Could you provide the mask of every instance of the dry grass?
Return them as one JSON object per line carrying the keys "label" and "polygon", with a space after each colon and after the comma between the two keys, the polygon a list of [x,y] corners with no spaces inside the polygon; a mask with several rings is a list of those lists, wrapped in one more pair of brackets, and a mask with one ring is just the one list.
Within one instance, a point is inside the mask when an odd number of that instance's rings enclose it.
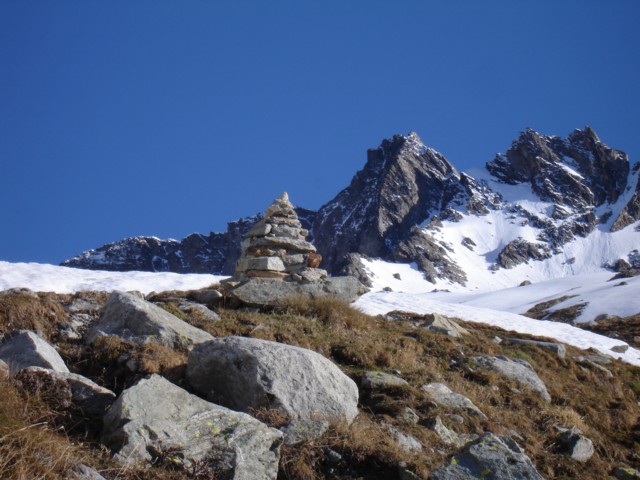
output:
{"label": "dry grass", "polygon": [[[360,393],[360,415],[350,427],[335,424],[321,438],[300,447],[283,447],[279,479],[365,478],[370,479],[398,479],[398,462],[405,462],[409,469],[424,479],[454,451],[426,427],[436,415],[458,433],[481,433],[489,431],[514,437],[546,478],[607,478],[607,473],[620,464],[640,468],[640,369],[615,361],[606,366],[614,376],[576,364],[570,357],[585,353],[569,347],[566,360],[560,360],[552,352],[527,345],[499,345],[490,340],[495,336],[524,337],[484,325],[464,323],[473,335],[455,339],[414,327],[410,318],[392,321],[365,315],[342,302],[324,299],[312,300],[293,299],[271,312],[219,308],[222,320],[211,322],[194,313],[178,313],[186,321],[217,336],[239,335],[272,340],[311,349],[335,361],[357,384],[366,370],[394,371],[411,384],[406,388]],[[198,478],[195,473],[169,471],[164,468],[123,471],[110,463],[103,449],[74,447],[73,442],[96,441],[66,430],[70,442],[42,402],[4,382],[0,399],[0,465],[15,465],[16,470],[0,470],[0,478],[64,478],[64,468],[83,457],[100,467],[108,479],[179,478]],[[60,340],[58,345],[70,368],[117,392],[143,375],[156,372],[182,385],[187,354],[154,344],[137,345],[112,337],[103,337],[90,348],[78,342]],[[72,299],[57,297],[35,299],[13,294],[0,303],[3,332],[15,327],[41,329],[49,339],[66,317],[58,305]],[[546,384],[553,399],[550,403],[518,384],[491,372],[475,371],[465,367],[465,359],[478,354],[504,355],[529,361]],[[464,423],[456,423],[451,417],[458,412],[433,404],[418,387],[430,382],[441,382],[472,400],[489,418],[485,420],[462,412]],[[580,428],[594,443],[596,454],[586,463],[575,462],[558,452],[555,442],[557,426]],[[406,453],[391,439],[382,423],[392,425],[420,441],[425,448],[421,454]],[[256,411],[254,415],[272,426],[280,427],[288,419],[274,411]],[[177,310],[177,297],[187,297],[189,292],[173,292],[158,298],[169,311]],[[417,425],[403,424],[399,414],[408,406],[420,417]],[[49,477],[39,471],[47,455],[57,459]],[[342,455],[341,461],[330,462],[330,449]],[[56,455],[43,454],[43,447]],[[44,420],[48,424],[32,426]],[[136,366],[134,372],[127,364]]]}
{"label": "dry grass", "polygon": [[5,334],[15,330],[24,329],[39,332],[48,340],[52,340],[57,332],[57,327],[68,320],[67,314],[58,302],[46,299],[36,298],[28,294],[16,293],[0,295],[0,334]]}

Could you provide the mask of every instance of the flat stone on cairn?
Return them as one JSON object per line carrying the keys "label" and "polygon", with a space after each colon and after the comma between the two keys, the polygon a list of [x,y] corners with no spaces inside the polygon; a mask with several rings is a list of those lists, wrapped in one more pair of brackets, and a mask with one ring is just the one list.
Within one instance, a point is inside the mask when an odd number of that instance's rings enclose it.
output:
{"label": "flat stone on cairn", "polygon": [[315,247],[305,239],[309,232],[303,229],[296,212],[289,200],[288,194],[285,192],[267,208],[264,218],[256,223],[247,233],[242,245],[242,253],[236,265],[236,271],[233,277],[223,283],[228,295],[245,304],[252,306],[272,306],[287,298],[298,296],[314,297],[331,296],[352,301],[367,290],[355,277],[328,277],[327,271],[319,268],[322,258]]}

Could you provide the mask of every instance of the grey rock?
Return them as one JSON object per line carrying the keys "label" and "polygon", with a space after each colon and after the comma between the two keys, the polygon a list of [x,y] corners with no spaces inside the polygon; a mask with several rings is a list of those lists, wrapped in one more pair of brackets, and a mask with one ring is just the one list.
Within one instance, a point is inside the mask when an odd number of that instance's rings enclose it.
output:
{"label": "grey rock", "polygon": [[376,371],[370,371],[365,373],[361,381],[361,388],[371,390],[378,389],[382,390],[392,388],[405,387],[409,385],[408,382],[401,378],[384,372]]}
{"label": "grey rock", "polygon": [[189,355],[187,377],[193,387],[207,398],[240,411],[263,407],[280,409],[292,419],[344,421],[350,423],[357,414],[358,390],[356,384],[335,365],[323,356],[310,350],[265,340],[232,336],[213,340],[196,346]]}
{"label": "grey rock", "polygon": [[329,448],[326,452],[327,459],[330,463],[335,464],[339,464],[342,459],[342,455],[334,450]]}
{"label": "grey rock", "polygon": [[406,424],[414,424],[414,425],[418,423],[420,419],[417,413],[412,409],[408,407],[404,407],[398,418],[399,421]]}
{"label": "grey rock", "polygon": [[468,398],[458,393],[454,392],[445,385],[441,383],[431,383],[421,387],[420,390],[424,392],[431,400],[440,405],[456,410],[460,410],[472,415],[476,415],[486,419],[486,415]]}
{"label": "grey rock", "polygon": [[433,313],[425,316],[424,322],[422,326],[426,329],[434,332],[444,334],[448,336],[456,338],[470,333],[469,331],[462,327],[456,322],[444,316],[437,313]]}
{"label": "grey rock", "polygon": [[99,336],[114,335],[136,343],[155,342],[172,348],[176,347],[189,348],[195,344],[213,339],[211,335],[204,331],[190,325],[159,307],[147,301],[129,293],[114,291],[110,295],[99,322],[87,332],[85,340],[88,344],[93,343]]}
{"label": "grey rock", "polygon": [[301,229],[292,226],[284,225],[273,225],[271,230],[271,234],[277,237],[299,238],[302,234]]}
{"label": "grey rock", "polygon": [[584,462],[590,459],[594,453],[594,449],[592,441],[586,437],[577,429],[568,429],[568,430],[561,432],[558,438],[558,442],[564,452],[571,456],[571,458],[577,461]]}
{"label": "grey rock", "polygon": [[0,378],[3,378],[10,375],[10,368],[8,364],[2,360],[0,360]]}
{"label": "grey rock", "polygon": [[436,417],[430,420],[428,427],[436,433],[445,444],[459,448],[463,447],[466,444],[479,438],[479,435],[469,434],[459,434],[445,426],[440,417]]}
{"label": "grey rock", "polygon": [[471,363],[479,366],[487,370],[494,371],[506,378],[527,386],[537,393],[547,401],[552,400],[543,381],[539,377],[531,365],[526,361],[519,359],[513,359],[503,356],[475,356],[470,359]]}
{"label": "grey rock", "polygon": [[[318,283],[322,282],[326,279],[328,274],[327,271],[319,268],[304,268],[298,273],[301,277],[301,281],[305,283]],[[334,278],[339,278],[338,276]]]}
{"label": "grey rock", "polygon": [[279,248],[286,249],[287,251],[303,253],[314,252],[316,251],[315,246],[303,239],[283,237],[267,237],[256,238],[251,244],[260,247]]}
{"label": "grey rock", "polygon": [[280,429],[284,436],[284,444],[288,446],[293,446],[310,442],[322,436],[329,429],[329,424],[327,421],[309,420],[293,420]]}
{"label": "grey rock", "polygon": [[406,452],[421,452],[423,448],[421,443],[414,437],[401,431],[395,427],[391,425],[386,425],[386,427],[389,432],[392,439],[397,443],[400,448]]}
{"label": "grey rock", "polygon": [[563,344],[556,342],[551,342],[522,339],[512,338],[508,338],[503,341],[506,343],[517,345],[529,345],[545,349],[551,351],[557,355],[559,359],[564,359],[566,355],[566,348]]}
{"label": "grey rock", "polygon": [[73,467],[69,470],[67,475],[70,480],[107,480],[103,476],[99,474],[96,470],[86,465],[81,463]]}
{"label": "grey rock", "polygon": [[243,480],[275,479],[277,474],[282,433],[267,426],[246,414],[235,412],[198,398],[156,374],[123,391],[104,418],[103,442],[115,451],[114,459],[126,466],[147,463],[159,456],[170,455],[170,459],[188,468],[197,462],[215,459],[214,469],[222,471],[234,479]]}
{"label": "grey rock", "polygon": [[275,306],[287,299],[300,296],[310,298],[334,297],[351,303],[367,289],[356,279],[352,277],[332,277],[316,283],[302,283],[283,281],[279,279],[259,278],[254,278],[229,290],[229,295],[247,306],[256,307],[262,307]]}
{"label": "grey rock", "polygon": [[24,330],[20,330],[8,336],[0,347],[0,360],[4,360],[9,365],[11,374],[14,375],[22,369],[32,366],[37,366],[60,372],[69,372],[68,368],[56,350],[43,339],[31,331]]}
{"label": "grey rock", "polygon": [[306,264],[306,262],[305,255],[301,254],[293,254],[289,255],[285,255],[281,258],[284,264],[288,267],[294,265]]}
{"label": "grey rock", "polygon": [[217,290],[213,289],[205,289],[192,292],[191,297],[193,300],[202,304],[211,305],[215,305],[222,301],[223,297],[222,293]]}
{"label": "grey rock", "polygon": [[27,367],[18,373],[17,378],[22,381],[29,379],[29,383],[35,382],[44,386],[62,383],[67,385],[71,394],[71,402],[74,407],[81,410],[85,415],[95,418],[100,418],[104,414],[106,409],[115,400],[116,396],[112,391],[100,386],[91,380],[81,375],[68,372],[59,372],[39,367]]}
{"label": "grey rock", "polygon": [[618,467],[613,473],[614,477],[618,480],[640,480],[640,471],[631,467]]}
{"label": "grey rock", "polygon": [[611,351],[618,353],[624,353],[629,349],[629,345],[623,344],[625,345],[617,345],[613,347],[611,347]]}
{"label": "grey rock", "polygon": [[246,234],[247,237],[259,237],[264,236],[270,233],[272,229],[272,225],[264,222],[264,220],[261,220],[254,225]]}
{"label": "grey rock", "polygon": [[210,321],[218,321],[222,318],[215,312],[206,307],[206,306],[199,303],[189,302],[182,302],[178,308],[182,311],[186,313],[195,313],[200,315],[206,319]]}
{"label": "grey rock", "polygon": [[281,258],[277,257],[245,257],[238,260],[236,271],[241,272],[252,270],[264,270],[281,272],[285,270],[285,266]]}
{"label": "grey rock", "polygon": [[491,433],[486,433],[476,440],[468,444],[459,452],[450,458],[447,463],[432,471],[429,480],[502,480],[506,479],[521,480],[544,480],[528,457],[517,443],[509,437],[495,435]]}
{"label": "grey rock", "polygon": [[522,237],[512,241],[505,246],[497,256],[496,264],[504,268],[509,269],[514,267],[529,260],[543,260],[551,257],[552,252],[546,244],[538,243],[532,243],[522,239]]}

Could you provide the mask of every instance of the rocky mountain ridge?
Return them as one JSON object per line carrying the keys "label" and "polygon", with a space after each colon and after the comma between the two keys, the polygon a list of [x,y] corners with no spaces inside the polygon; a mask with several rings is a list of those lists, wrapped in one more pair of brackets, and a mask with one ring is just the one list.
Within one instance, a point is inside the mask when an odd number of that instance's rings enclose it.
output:
{"label": "rocky mountain ridge", "polygon": [[[576,258],[567,253],[567,246],[581,239],[600,238],[629,228],[640,219],[640,164],[631,165],[625,153],[604,144],[590,127],[577,129],[565,138],[543,135],[530,129],[525,130],[504,154],[499,154],[481,170],[461,174],[442,154],[426,146],[415,133],[394,136],[368,152],[365,167],[355,175],[350,185],[317,211],[296,209],[301,221],[324,260],[322,266],[331,273],[355,273],[365,281],[368,274],[362,259],[377,258],[392,262],[414,263],[428,281],[437,284],[474,286],[475,270],[498,272],[534,262],[549,262],[577,267]],[[230,274],[240,253],[240,242],[244,234],[261,216],[254,216],[229,223],[227,233],[193,234],[180,241],[138,237],[106,245],[63,262],[64,266],[112,270],[142,270]],[[619,251],[609,248],[609,257],[595,256],[581,269],[608,268],[622,261],[630,265],[636,255],[627,247]],[[450,232],[466,229],[469,233],[461,239]]]}

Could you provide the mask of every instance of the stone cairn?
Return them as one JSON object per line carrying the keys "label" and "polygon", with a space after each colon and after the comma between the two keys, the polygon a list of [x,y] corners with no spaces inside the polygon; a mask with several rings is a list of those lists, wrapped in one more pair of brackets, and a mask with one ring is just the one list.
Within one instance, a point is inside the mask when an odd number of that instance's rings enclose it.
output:
{"label": "stone cairn", "polygon": [[266,278],[279,279],[303,283],[313,283],[321,281],[327,277],[327,271],[318,268],[322,259],[312,244],[306,241],[307,230],[303,229],[296,212],[289,200],[288,194],[285,192],[267,208],[264,218],[256,223],[246,234],[247,239],[242,242],[242,254],[236,265],[236,273],[229,283],[239,283],[254,278]]}

